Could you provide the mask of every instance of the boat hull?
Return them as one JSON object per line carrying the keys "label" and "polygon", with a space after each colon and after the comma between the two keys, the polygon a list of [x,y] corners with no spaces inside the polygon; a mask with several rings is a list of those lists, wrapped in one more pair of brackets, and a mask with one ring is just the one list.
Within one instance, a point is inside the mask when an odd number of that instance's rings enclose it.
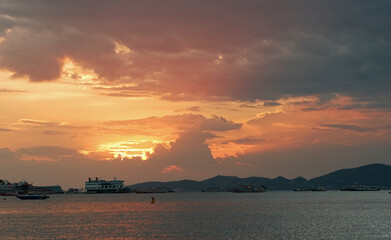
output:
{"label": "boat hull", "polygon": [[16,197],[22,200],[43,200],[49,198],[49,196],[45,195],[17,195]]}

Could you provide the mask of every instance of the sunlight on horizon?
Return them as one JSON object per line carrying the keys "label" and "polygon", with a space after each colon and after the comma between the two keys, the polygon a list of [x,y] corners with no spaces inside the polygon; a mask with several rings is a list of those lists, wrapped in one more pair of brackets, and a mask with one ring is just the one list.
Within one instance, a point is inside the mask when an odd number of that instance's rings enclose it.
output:
{"label": "sunlight on horizon", "polygon": [[[119,158],[122,160],[126,158],[130,159],[135,158],[140,158],[144,161],[147,160],[149,154],[152,154],[154,151],[154,147],[158,144],[163,142],[154,140],[153,141],[147,140],[139,140],[141,141],[133,140],[129,141],[124,141],[112,143],[100,144],[96,149],[97,152],[106,152],[112,154],[114,158]],[[112,158],[108,157],[104,160],[112,160]],[[88,153],[90,151],[84,151],[84,153]]]}

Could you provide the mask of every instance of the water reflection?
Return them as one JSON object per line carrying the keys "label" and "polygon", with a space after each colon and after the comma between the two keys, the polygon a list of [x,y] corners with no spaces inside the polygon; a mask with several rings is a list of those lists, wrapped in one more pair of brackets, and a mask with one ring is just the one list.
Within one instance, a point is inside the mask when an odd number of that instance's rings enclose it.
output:
{"label": "water reflection", "polygon": [[269,192],[260,194],[206,193],[178,193],[156,195],[156,204],[151,204],[151,195],[122,194],[100,195],[51,195],[51,198],[44,201],[23,201],[10,197],[0,203],[1,239],[95,239],[99,238],[116,239],[277,239],[346,239],[347,235],[349,239],[389,239],[391,235],[388,224],[391,219],[391,198],[385,192],[367,193],[330,192],[324,193]]}

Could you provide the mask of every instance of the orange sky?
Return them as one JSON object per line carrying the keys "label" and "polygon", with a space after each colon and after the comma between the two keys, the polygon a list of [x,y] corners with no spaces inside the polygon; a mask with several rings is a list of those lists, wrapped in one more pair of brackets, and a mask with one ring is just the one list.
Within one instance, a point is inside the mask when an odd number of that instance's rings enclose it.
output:
{"label": "orange sky", "polygon": [[[215,14],[205,10],[219,7],[218,1],[196,7],[192,2],[160,4],[160,12],[148,5],[132,3],[114,4],[106,9],[101,2],[88,2],[79,9],[87,8],[88,3],[97,5],[90,16],[75,11],[73,19],[68,16],[76,6],[67,6],[62,2],[46,4],[50,14],[44,15],[43,2],[32,7],[6,1],[0,4],[0,88],[0,160],[3,166],[0,171],[0,177],[15,181],[25,179],[40,184],[62,184],[66,186],[81,186],[87,177],[122,178],[129,184],[149,180],[203,179],[216,175],[259,176],[312,177],[345,167],[354,167],[374,162],[389,163],[390,124],[389,95],[390,83],[386,65],[377,60],[389,57],[387,39],[379,33],[372,31],[372,25],[362,25],[359,32],[352,31],[353,27],[329,18],[331,7],[318,16],[324,23],[314,22],[311,7],[299,8],[270,3],[251,2],[248,6],[225,5]],[[333,13],[359,25],[359,16],[346,16],[343,9]],[[282,15],[270,16],[264,9],[281,11]],[[344,31],[345,37],[341,36],[338,31]],[[59,9],[58,15],[50,13]],[[384,39],[375,42],[370,39]]]}

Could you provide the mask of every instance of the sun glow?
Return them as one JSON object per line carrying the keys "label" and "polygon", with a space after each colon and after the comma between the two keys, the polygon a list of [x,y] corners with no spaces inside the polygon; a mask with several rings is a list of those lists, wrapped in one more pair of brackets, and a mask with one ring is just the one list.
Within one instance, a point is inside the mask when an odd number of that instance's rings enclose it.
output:
{"label": "sun glow", "polygon": [[93,83],[98,77],[94,71],[92,70],[86,69],[80,66],[71,59],[67,57],[66,56],[63,60],[62,75],[63,79],[72,79],[80,81],[82,83]]}
{"label": "sun glow", "polygon": [[131,159],[134,158],[140,158],[143,160],[147,160],[148,155],[153,153],[155,146],[162,142],[158,141],[143,140],[139,141],[123,141],[115,143],[111,143],[103,144],[99,145],[97,149],[98,152],[107,152],[111,154],[116,158],[120,158],[122,160],[125,158]]}

